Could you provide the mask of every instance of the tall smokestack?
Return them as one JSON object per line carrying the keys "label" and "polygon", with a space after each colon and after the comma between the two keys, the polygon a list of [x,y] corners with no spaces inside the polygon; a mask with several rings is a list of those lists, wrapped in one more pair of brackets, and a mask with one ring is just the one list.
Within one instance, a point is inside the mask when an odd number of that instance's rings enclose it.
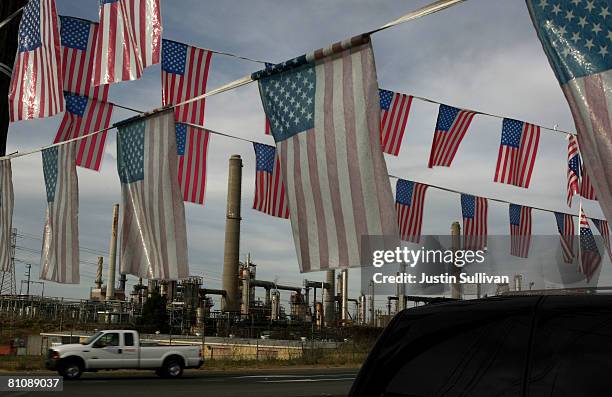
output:
{"label": "tall smokestack", "polygon": [[326,281],[329,287],[324,294],[324,306],[325,326],[333,326],[335,322],[335,270],[328,270],[326,273]]}
{"label": "tall smokestack", "polygon": [[341,317],[344,322],[348,321],[348,269],[343,269],[341,272]]}
{"label": "tall smokestack", "polygon": [[241,216],[241,176],[242,161],[240,155],[232,155],[229,161],[227,204],[223,272],[223,288],[227,294],[222,298],[222,311],[227,312],[240,312],[239,269],[240,224]]}
{"label": "tall smokestack", "polygon": [[102,276],[103,272],[103,257],[98,257],[98,264],[95,282],[96,288],[101,290],[103,282]]}
{"label": "tall smokestack", "polygon": [[109,270],[107,286],[106,295],[106,300],[110,300],[114,299],[115,291],[116,260],[117,242],[118,217],[119,215],[119,204],[115,204],[113,207],[113,214],[112,229],[110,246],[109,253]]}

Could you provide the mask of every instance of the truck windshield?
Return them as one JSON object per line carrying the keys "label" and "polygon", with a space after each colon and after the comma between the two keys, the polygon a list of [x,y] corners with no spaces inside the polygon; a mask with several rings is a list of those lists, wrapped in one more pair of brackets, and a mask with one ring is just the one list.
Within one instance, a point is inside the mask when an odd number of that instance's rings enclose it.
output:
{"label": "truck windshield", "polygon": [[86,341],[81,342],[82,345],[88,345],[95,341],[101,334],[102,336],[102,332],[98,332],[96,333],[85,340]]}

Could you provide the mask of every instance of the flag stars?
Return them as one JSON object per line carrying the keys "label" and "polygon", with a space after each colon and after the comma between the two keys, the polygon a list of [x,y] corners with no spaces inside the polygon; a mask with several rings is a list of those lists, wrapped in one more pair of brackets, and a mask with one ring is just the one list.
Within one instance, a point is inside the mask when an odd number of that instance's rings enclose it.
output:
{"label": "flag stars", "polygon": [[608,51],[607,46],[601,46],[599,52],[598,52],[601,56],[605,58],[608,54]]}
{"label": "flag stars", "polygon": [[579,32],[573,32],[571,40],[575,43],[573,44],[577,44],[580,39],[581,39],[580,34]]}
{"label": "flag stars", "polygon": [[594,4],[594,0],[587,0],[587,3],[585,7],[588,12],[591,13],[594,8],[595,8]]}
{"label": "flag stars", "polygon": [[601,11],[599,15],[605,20],[610,14],[609,7],[605,6],[607,7],[602,7]]}
{"label": "flag stars", "polygon": [[596,36],[600,31],[601,33],[602,29],[599,23],[593,23],[592,31]]}
{"label": "flag stars", "polygon": [[540,0],[539,6],[543,9],[547,7],[548,5],[548,1],[546,0]]}
{"label": "flag stars", "polygon": [[561,8],[559,4],[555,4],[553,7],[552,11],[555,15],[556,16],[561,12]]}
{"label": "flag stars", "polygon": [[586,47],[587,47],[589,51],[594,47],[593,40],[594,39],[590,39],[586,40],[585,48]]}
{"label": "flag stars", "polygon": [[572,10],[570,10],[566,12],[566,14],[565,19],[566,19],[570,22],[575,18],[574,14]]}
{"label": "flag stars", "polygon": [[587,18],[585,17],[580,17],[579,20],[578,25],[583,29],[587,24]]}

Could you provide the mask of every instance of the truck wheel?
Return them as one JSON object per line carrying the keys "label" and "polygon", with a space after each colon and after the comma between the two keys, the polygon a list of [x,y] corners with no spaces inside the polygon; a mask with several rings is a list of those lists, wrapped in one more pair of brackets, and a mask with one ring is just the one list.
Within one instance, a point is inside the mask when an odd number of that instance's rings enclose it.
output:
{"label": "truck wheel", "polygon": [[169,378],[177,378],[182,376],[183,372],[183,365],[181,361],[177,359],[168,359],[162,369],[163,376]]}
{"label": "truck wheel", "polygon": [[83,374],[83,370],[80,364],[76,361],[68,361],[62,365],[58,373],[66,380],[75,380],[79,378]]}

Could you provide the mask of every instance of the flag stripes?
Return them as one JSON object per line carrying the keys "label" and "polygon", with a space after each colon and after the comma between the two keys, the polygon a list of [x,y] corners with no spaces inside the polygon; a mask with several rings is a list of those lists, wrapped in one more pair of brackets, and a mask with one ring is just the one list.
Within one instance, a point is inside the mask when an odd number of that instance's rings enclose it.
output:
{"label": "flag stripes", "polygon": [[40,278],[58,283],[75,284],[80,283],[79,262],[78,216],[78,182],[76,168],[75,146],[71,144],[66,144],[42,150],[43,167],[47,196],[47,206],[42,249]]}
{"label": "flag stripes", "polygon": [[256,156],[255,193],[254,197],[253,208],[269,215],[287,219],[289,218],[289,211],[284,184],[281,173],[281,165],[274,146],[253,143]]}
{"label": "flag stripes", "polygon": [[[97,101],[71,94],[65,92],[66,100],[66,110],[53,143],[58,143],[86,135],[109,127],[112,115],[113,105],[109,103]],[[74,142],[76,149],[76,165],[93,170],[100,171],[101,163],[103,157],[107,132],[105,131]]]}
{"label": "flag stripes", "polygon": [[462,210],[464,239],[463,240],[463,248],[469,250],[483,250],[487,245],[487,230],[488,208],[488,203],[486,198],[478,197],[466,194],[461,194],[461,204]]}
{"label": "flag stripes", "polygon": [[591,230],[587,218],[581,206],[580,211],[580,261],[579,272],[585,275],[587,282],[589,282],[597,272],[601,263],[601,256]]}
{"label": "flag stripes", "polygon": [[386,90],[379,89],[381,112],[380,140],[383,152],[397,156],[399,153],[409,115],[410,109],[412,103],[413,97],[411,96]]}
{"label": "flag stripes", "polygon": [[571,206],[573,195],[580,193],[580,179],[582,171],[582,167],[577,140],[575,136],[569,136],[568,143],[568,159],[567,182],[567,200],[568,206]]}
{"label": "flag stripes", "polygon": [[52,116],[64,110],[64,99],[62,95],[62,79],[60,75],[62,62],[60,48],[60,40],[58,28],[58,20],[54,0],[30,0],[24,8],[19,30],[18,51],[13,69],[9,93],[9,114],[11,122],[22,120]]}
{"label": "flag stripes", "polygon": [[573,249],[575,232],[574,231],[574,223],[572,215],[556,212],[554,213],[556,221],[557,227],[560,234],[560,240],[564,262],[568,263],[572,263],[574,259],[574,251]]}
{"label": "flag stripes", "polygon": [[515,120],[504,118],[502,129],[502,135],[494,181],[496,182],[509,184],[525,188],[529,187],[539,143],[540,127],[532,124]]}
{"label": "flag stripes", "polygon": [[531,235],[531,227],[532,223],[531,212],[532,208],[514,204],[510,204],[509,207],[510,225],[511,239],[511,255],[524,258],[528,257]]}
{"label": "flag stripes", "polygon": [[10,160],[2,160],[0,163],[0,271],[4,272],[8,272],[12,270],[13,247],[12,246],[12,223],[14,204],[14,195],[12,179],[12,169]]}
{"label": "flag stripes", "polygon": [[428,186],[423,184],[413,182],[401,179],[398,179],[396,186],[396,207],[397,221],[401,239],[407,241],[419,243],[420,241],[424,208],[425,194]]}
{"label": "flag stripes", "polygon": [[176,123],[177,146],[178,156],[178,171],[179,183],[184,201],[200,204],[204,204],[207,176],[207,157],[210,138],[210,133],[206,130],[179,123]]}
{"label": "flag stripes", "polygon": [[442,104],[440,104],[437,122],[431,149],[428,167],[439,166],[450,166],[463,139],[475,115],[474,112],[463,110]]}

